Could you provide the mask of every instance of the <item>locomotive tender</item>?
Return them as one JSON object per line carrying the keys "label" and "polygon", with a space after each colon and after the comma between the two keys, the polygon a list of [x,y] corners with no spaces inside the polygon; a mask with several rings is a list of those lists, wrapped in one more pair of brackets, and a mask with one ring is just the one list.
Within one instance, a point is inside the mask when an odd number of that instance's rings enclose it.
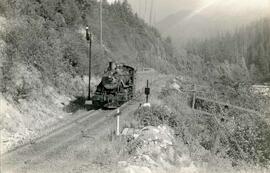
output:
{"label": "locomotive tender", "polygon": [[102,77],[102,79],[100,83],[97,87],[93,97],[92,98],[93,105],[96,107],[101,107],[111,109],[117,108],[134,97],[135,93],[135,89],[136,71],[133,67],[122,64],[117,64],[113,62],[110,62],[107,71],[105,71]]}

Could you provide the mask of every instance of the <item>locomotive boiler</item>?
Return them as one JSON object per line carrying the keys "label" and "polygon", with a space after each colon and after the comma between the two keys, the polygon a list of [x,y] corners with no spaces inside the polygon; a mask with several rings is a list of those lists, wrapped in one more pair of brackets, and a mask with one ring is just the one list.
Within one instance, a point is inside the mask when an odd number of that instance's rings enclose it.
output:
{"label": "locomotive boiler", "polygon": [[117,64],[113,62],[110,62],[108,67],[107,69],[104,73],[101,81],[97,87],[93,97],[92,98],[93,105],[96,107],[101,107],[111,109],[117,108],[134,97],[135,91],[135,87],[136,71],[133,67],[122,64]]}

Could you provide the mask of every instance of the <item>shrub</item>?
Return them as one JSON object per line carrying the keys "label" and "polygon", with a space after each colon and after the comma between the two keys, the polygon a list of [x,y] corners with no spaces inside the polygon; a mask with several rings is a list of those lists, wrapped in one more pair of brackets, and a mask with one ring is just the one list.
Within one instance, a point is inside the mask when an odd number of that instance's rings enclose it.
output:
{"label": "shrub", "polygon": [[[219,155],[219,157],[229,158],[236,164],[243,162],[254,164],[254,165],[269,166],[270,160],[270,126],[263,117],[246,113],[236,110],[230,110],[226,115],[218,105],[206,102],[199,103],[198,101],[197,106],[206,111],[210,111],[213,115],[213,116],[198,114],[187,109],[188,105],[184,106],[183,103],[186,100],[182,94],[172,89],[163,89],[160,98],[162,98],[169,107],[174,109],[175,112],[180,112],[182,113],[175,118],[177,127],[173,127],[179,135],[189,147],[194,149],[202,147],[215,155]],[[149,113],[154,112],[150,109],[145,111],[145,118],[141,119],[156,119],[159,115],[153,113],[149,115],[158,116],[154,118],[147,118]],[[238,103],[244,98],[250,97],[248,96],[244,97],[244,93],[241,93],[241,97],[234,97],[233,100]],[[250,107],[252,104],[256,107],[254,102],[248,101],[244,99],[243,102],[248,102]]]}
{"label": "shrub", "polygon": [[[236,118],[235,122],[237,125],[235,130],[233,134],[232,134],[234,139],[237,139],[237,144],[243,152],[244,156],[241,156],[241,154],[238,147],[237,148],[235,142],[231,142],[230,145],[230,149],[227,154],[236,159],[242,159],[250,163],[257,164],[259,164],[263,166],[269,166],[270,160],[270,127],[264,120],[259,117],[252,119],[252,120],[246,117],[244,118]],[[245,157],[243,158],[240,157]]]}
{"label": "shrub", "polygon": [[154,105],[149,108],[147,107],[142,107],[137,110],[134,115],[135,115],[136,119],[139,121],[142,126],[157,126],[162,124],[166,124],[173,128],[176,128],[178,124],[178,122],[176,118],[176,114],[172,112],[169,111],[168,108],[162,106]]}
{"label": "shrub", "polygon": [[18,84],[15,88],[15,92],[13,96],[13,100],[17,102],[19,102],[20,99],[27,99],[27,96],[28,98],[30,91],[31,93],[31,87],[23,80],[22,79],[21,83]]}
{"label": "shrub", "polygon": [[5,15],[7,10],[7,5],[5,4],[7,4],[6,0],[1,0],[0,3],[0,15]]}

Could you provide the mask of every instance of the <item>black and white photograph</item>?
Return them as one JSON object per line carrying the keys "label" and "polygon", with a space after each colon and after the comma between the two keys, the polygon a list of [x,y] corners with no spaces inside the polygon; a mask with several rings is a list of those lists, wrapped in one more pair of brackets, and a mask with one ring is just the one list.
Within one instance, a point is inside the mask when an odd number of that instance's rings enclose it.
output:
{"label": "black and white photograph", "polygon": [[270,173],[270,0],[0,0],[0,173]]}

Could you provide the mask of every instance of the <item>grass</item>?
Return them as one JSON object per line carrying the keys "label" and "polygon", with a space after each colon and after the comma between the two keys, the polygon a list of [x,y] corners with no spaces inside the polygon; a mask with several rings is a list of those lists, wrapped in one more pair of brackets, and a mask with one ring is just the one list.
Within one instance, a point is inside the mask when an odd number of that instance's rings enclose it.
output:
{"label": "grass", "polygon": [[95,145],[91,148],[91,158],[90,160],[91,164],[95,165],[100,169],[105,171],[106,172],[112,172],[117,171],[118,167],[118,162],[120,161],[124,161],[128,160],[129,156],[128,147],[128,142],[127,138],[123,137],[119,137],[115,136],[114,132],[111,132],[110,134],[106,136],[99,139],[98,140]]}

